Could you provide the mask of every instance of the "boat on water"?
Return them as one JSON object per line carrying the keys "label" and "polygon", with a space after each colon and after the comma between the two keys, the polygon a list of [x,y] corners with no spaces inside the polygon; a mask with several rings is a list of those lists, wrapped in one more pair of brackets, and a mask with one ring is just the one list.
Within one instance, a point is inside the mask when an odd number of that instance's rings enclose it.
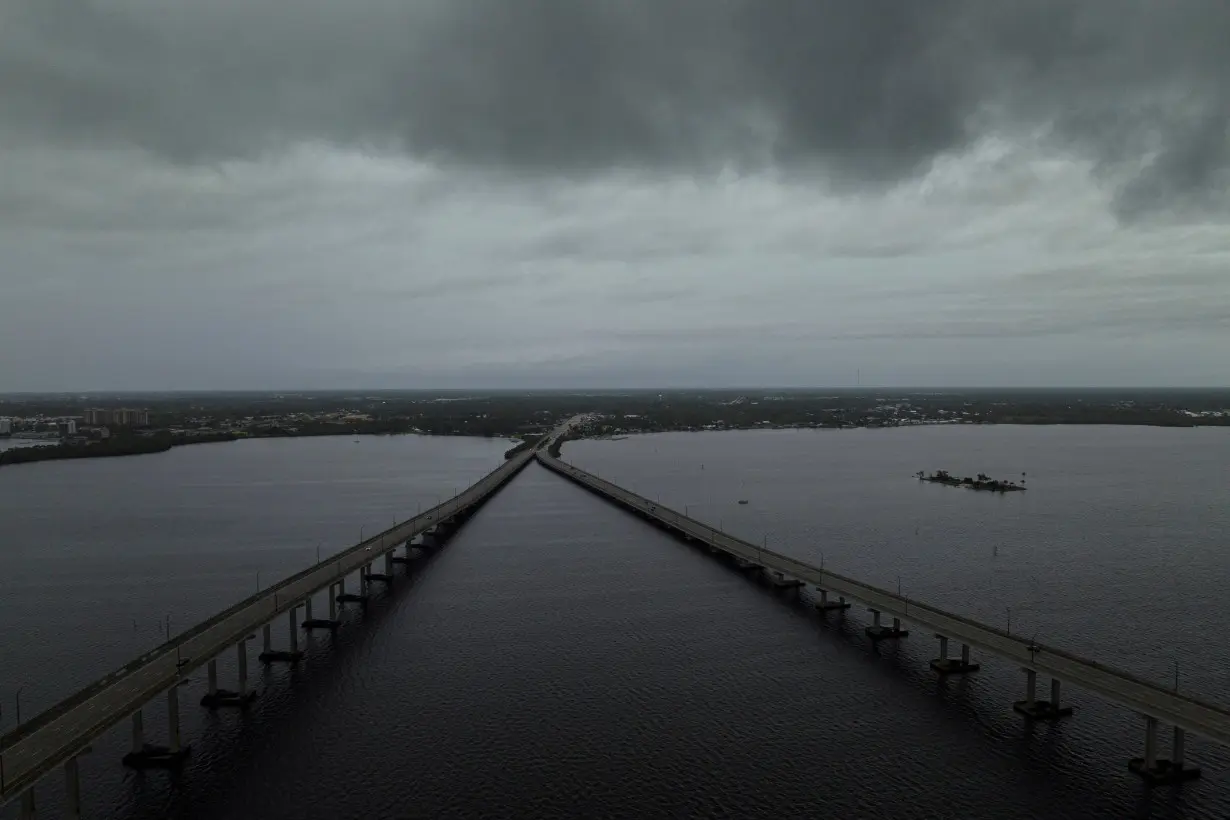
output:
{"label": "boat on water", "polygon": [[993,479],[980,472],[975,478],[967,477],[959,478],[950,474],[945,470],[940,470],[928,476],[921,469],[916,475],[919,480],[928,482],[960,487],[976,490],[1005,493],[1006,492],[1025,491],[1024,480],[1019,484],[1014,481],[1004,481]]}
{"label": "boat on water", "polygon": [[747,499],[742,499],[738,501],[738,504],[743,505],[745,505],[749,503]]}

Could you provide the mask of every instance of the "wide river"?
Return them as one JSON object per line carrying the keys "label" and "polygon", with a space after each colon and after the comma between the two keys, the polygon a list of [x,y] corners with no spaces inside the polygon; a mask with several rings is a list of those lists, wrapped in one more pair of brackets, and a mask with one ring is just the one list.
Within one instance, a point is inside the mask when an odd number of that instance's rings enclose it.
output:
{"label": "wide river", "polygon": [[[202,711],[200,675],[181,689],[185,734],[194,752],[178,777],[122,769],[127,727],[116,728],[82,759],[83,797],[88,818],[534,817],[1219,818],[1230,816],[1230,754],[1190,737],[1187,759],[1204,767],[1205,779],[1178,789],[1146,789],[1125,767],[1144,740],[1140,718],[1071,688],[1064,692],[1077,714],[1058,724],[1029,727],[1009,707],[1024,691],[1020,672],[991,658],[970,678],[939,681],[926,667],[936,642],[924,633],[876,650],[862,637],[863,611],[825,620],[532,464],[460,531],[447,549],[346,618],[336,637],[314,636],[306,663],[255,672],[262,695],[246,714]],[[568,443],[565,459],[747,538],[904,593],[1229,703],[1230,669],[1225,639],[1230,430],[965,426],[875,430],[673,434]],[[149,647],[184,627],[327,554],[436,502],[496,466],[509,443],[497,440],[368,437],[255,441],[185,447],[152,456],[0,468],[0,727],[14,725],[18,688],[24,718]],[[919,469],[1025,480],[1028,492],[1001,496],[917,482]],[[39,788],[40,809],[56,817],[62,804],[62,777],[50,776]],[[146,709],[146,731],[156,742],[166,735],[161,698]],[[234,680],[230,657],[220,663],[223,686]]]}

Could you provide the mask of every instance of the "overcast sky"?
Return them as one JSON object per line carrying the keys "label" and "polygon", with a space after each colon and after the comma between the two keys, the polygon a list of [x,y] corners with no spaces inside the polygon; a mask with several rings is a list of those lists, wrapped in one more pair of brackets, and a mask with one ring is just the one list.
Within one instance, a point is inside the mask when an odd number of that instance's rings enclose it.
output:
{"label": "overcast sky", "polygon": [[1230,385],[1230,4],[1223,0],[418,0],[0,0],[0,390],[385,387],[820,386],[867,385]]}

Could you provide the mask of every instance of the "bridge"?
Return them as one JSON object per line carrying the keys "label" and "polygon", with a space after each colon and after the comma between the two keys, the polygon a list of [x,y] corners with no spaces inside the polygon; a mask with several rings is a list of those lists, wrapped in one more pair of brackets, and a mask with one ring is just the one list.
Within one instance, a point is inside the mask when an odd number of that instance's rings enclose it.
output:
{"label": "bridge", "polygon": [[[81,814],[77,761],[95,739],[127,718],[132,719],[132,749],[122,762],[137,768],[168,768],[180,764],[189,750],[180,737],[178,691],[180,683],[195,670],[207,666],[209,687],[202,704],[210,707],[244,706],[257,694],[247,686],[248,642],[259,629],[263,633],[262,662],[296,662],[302,658],[298,633],[301,628],[336,628],[338,604],[365,602],[371,582],[392,582],[394,563],[409,562],[413,539],[421,537],[426,548],[442,543],[470,516],[533,459],[534,451],[567,432],[576,419],[564,423],[532,448],[517,454],[460,494],[404,522],[363,541],[245,599],[108,674],[0,737],[0,806],[20,796],[22,818],[34,818],[36,811],[34,784],[55,769],[64,767],[69,816],[76,818]],[[145,742],[143,707],[164,692],[168,702],[168,743],[158,746]],[[233,647],[238,655],[238,680],[235,690],[218,688],[216,658]],[[273,648],[271,622],[283,615],[288,619],[287,648]],[[311,608],[314,595],[328,589],[329,618],[315,618]],[[346,593],[346,579],[358,572],[358,592]],[[373,564],[383,557],[384,573],[373,572]],[[395,551],[404,545],[405,556],[395,556]]]}
{"label": "bridge", "polygon": [[[874,620],[864,631],[872,641],[895,640],[909,636],[908,625],[923,629],[938,638],[939,652],[930,667],[943,676],[976,672],[979,666],[971,661],[971,647],[1019,665],[1025,675],[1025,694],[1012,708],[1026,719],[1048,721],[1066,717],[1073,711],[1060,702],[1062,683],[1071,684],[1142,715],[1145,731],[1143,756],[1129,760],[1128,767],[1152,784],[1171,783],[1197,778],[1201,771],[1184,760],[1185,734],[1189,732],[1230,747],[1230,709],[1166,688],[1125,671],[1116,669],[1052,646],[1036,643],[983,623],[859,581],[748,542],[593,475],[539,450],[534,456],[544,466],[655,525],[749,572],[767,575],[776,587],[796,590],[809,585],[816,589],[818,611],[844,613],[855,601],[865,606]],[[1158,729],[1162,721],[1173,728],[1171,757],[1159,758]],[[1037,676],[1041,673],[1050,677],[1050,698],[1037,697]],[[949,642],[961,643],[961,657],[949,657]]]}
{"label": "bridge", "polygon": [[[758,546],[647,499],[560,460],[547,446],[566,437],[586,417],[578,415],[560,426],[530,449],[517,454],[457,496],[349,548],[234,605],[110,673],[0,737],[0,806],[20,796],[22,818],[35,817],[35,784],[55,769],[64,767],[69,816],[81,816],[77,761],[100,735],[127,719],[132,720],[132,748],[122,762],[137,768],[170,768],[179,764],[189,751],[179,732],[178,685],[193,671],[206,666],[209,688],[201,704],[209,707],[244,706],[256,695],[247,685],[248,643],[259,629],[263,633],[262,663],[295,662],[302,658],[298,635],[300,628],[337,628],[337,606],[366,600],[372,582],[392,583],[394,563],[409,562],[413,539],[422,538],[421,547],[438,546],[532,460],[746,572],[765,575],[774,586],[785,589],[816,588],[816,610],[842,614],[856,601],[868,608],[874,622],[864,630],[871,641],[899,640],[909,635],[907,624],[934,633],[940,650],[930,666],[940,675],[969,674],[980,668],[971,659],[971,648],[1019,664],[1025,676],[1025,696],[1012,707],[1027,720],[1053,721],[1072,714],[1060,699],[1062,683],[1074,685],[1143,715],[1145,726],[1144,754],[1129,761],[1129,767],[1150,783],[1171,783],[1198,777],[1200,770],[1184,761],[1184,735],[1189,732],[1230,747],[1230,710],[1054,647],[1028,641],[991,626]],[[169,734],[165,745],[147,744],[143,726],[144,706],[166,693]],[[236,689],[218,687],[216,658],[233,647],[238,656]],[[1159,758],[1158,731],[1161,722],[1174,728],[1171,757]],[[272,621],[287,616],[287,648],[273,648]],[[313,617],[313,597],[328,589],[328,618]],[[1037,697],[1037,674],[1050,676],[1049,698]],[[346,580],[358,572],[358,592],[346,592]],[[949,657],[949,642],[961,643],[960,657]],[[385,572],[375,573],[372,566],[383,557]],[[394,554],[404,545],[405,557]]]}

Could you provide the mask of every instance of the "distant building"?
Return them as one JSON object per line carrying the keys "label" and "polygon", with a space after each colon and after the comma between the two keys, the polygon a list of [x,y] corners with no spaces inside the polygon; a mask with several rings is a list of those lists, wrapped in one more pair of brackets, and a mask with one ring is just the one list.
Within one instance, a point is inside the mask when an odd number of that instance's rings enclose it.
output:
{"label": "distant building", "polygon": [[0,436],[9,436],[12,432],[12,423],[11,419],[5,418],[0,418]]}
{"label": "distant building", "polygon": [[149,416],[148,411],[125,408],[122,408],[112,411],[110,420],[113,424],[121,426],[138,427],[145,427],[149,425]]}
{"label": "distant building", "polygon": [[149,415],[147,410],[124,408],[110,409],[90,408],[85,410],[84,419],[85,424],[89,426],[99,426],[110,425],[132,427],[144,427],[149,425]]}
{"label": "distant building", "polygon": [[77,435],[77,423],[75,419],[68,419],[57,421],[58,434],[63,438]]}

